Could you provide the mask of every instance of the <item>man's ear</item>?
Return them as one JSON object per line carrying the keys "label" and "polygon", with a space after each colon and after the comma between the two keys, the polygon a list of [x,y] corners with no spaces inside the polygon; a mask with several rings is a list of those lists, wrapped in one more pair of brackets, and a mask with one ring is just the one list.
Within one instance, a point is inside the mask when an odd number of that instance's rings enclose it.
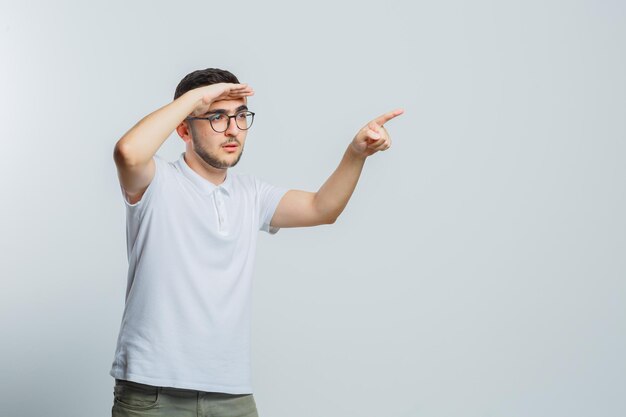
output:
{"label": "man's ear", "polygon": [[190,141],[191,139],[190,130],[188,125],[186,121],[182,121],[177,127],[176,130],[179,136],[186,142]]}

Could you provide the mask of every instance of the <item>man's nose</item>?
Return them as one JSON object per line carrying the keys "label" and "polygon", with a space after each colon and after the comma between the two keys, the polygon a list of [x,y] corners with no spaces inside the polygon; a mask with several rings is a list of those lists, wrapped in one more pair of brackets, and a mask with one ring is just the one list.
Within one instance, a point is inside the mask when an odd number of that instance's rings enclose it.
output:
{"label": "man's nose", "polygon": [[240,130],[237,125],[234,118],[230,118],[232,119],[229,119],[229,124],[227,129],[224,133],[228,136],[236,136],[239,132]]}

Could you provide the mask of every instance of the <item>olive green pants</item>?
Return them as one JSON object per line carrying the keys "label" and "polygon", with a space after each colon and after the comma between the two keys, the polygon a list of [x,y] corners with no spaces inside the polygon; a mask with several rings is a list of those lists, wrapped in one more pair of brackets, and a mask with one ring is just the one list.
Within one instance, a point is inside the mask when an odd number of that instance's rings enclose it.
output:
{"label": "olive green pants", "polygon": [[255,401],[252,394],[231,394],[215,392],[208,392],[167,387],[160,387],[129,381],[116,379],[114,389],[114,401],[112,409],[112,417],[227,417],[258,417]]}

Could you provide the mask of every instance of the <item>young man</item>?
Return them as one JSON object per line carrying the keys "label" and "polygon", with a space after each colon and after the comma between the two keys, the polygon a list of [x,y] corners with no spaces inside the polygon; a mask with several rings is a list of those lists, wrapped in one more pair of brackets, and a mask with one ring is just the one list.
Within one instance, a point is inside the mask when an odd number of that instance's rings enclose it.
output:
{"label": "young man", "polygon": [[[248,107],[247,97],[254,94],[253,89],[226,70],[211,68],[192,72],[180,81],[172,102],[143,118],[116,143],[114,156],[126,209],[126,231],[129,266],[125,307],[110,375],[115,378],[113,416],[257,416],[250,375],[250,308],[251,280],[258,230],[274,234],[282,227],[300,227],[334,223],[347,204],[357,182],[367,157],[390,147],[392,141],[382,124],[403,113],[400,109],[381,115],[360,129],[348,147],[338,167],[317,192],[290,190],[269,184],[253,176],[228,172],[241,159],[248,130],[253,125],[254,113]],[[185,143],[186,149],[176,162],[167,162],[155,154],[174,128]]]}

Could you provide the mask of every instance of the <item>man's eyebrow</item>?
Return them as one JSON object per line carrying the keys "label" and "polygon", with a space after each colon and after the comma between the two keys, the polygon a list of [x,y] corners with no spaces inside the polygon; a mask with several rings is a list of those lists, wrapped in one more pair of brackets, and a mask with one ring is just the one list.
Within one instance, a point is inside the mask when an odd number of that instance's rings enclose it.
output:
{"label": "man's eyebrow", "polygon": [[[205,115],[218,113],[222,113],[227,114],[227,109],[213,109],[208,111],[203,115]],[[238,107],[233,111],[236,113],[243,110],[248,110],[248,108],[246,105],[242,105]]]}

